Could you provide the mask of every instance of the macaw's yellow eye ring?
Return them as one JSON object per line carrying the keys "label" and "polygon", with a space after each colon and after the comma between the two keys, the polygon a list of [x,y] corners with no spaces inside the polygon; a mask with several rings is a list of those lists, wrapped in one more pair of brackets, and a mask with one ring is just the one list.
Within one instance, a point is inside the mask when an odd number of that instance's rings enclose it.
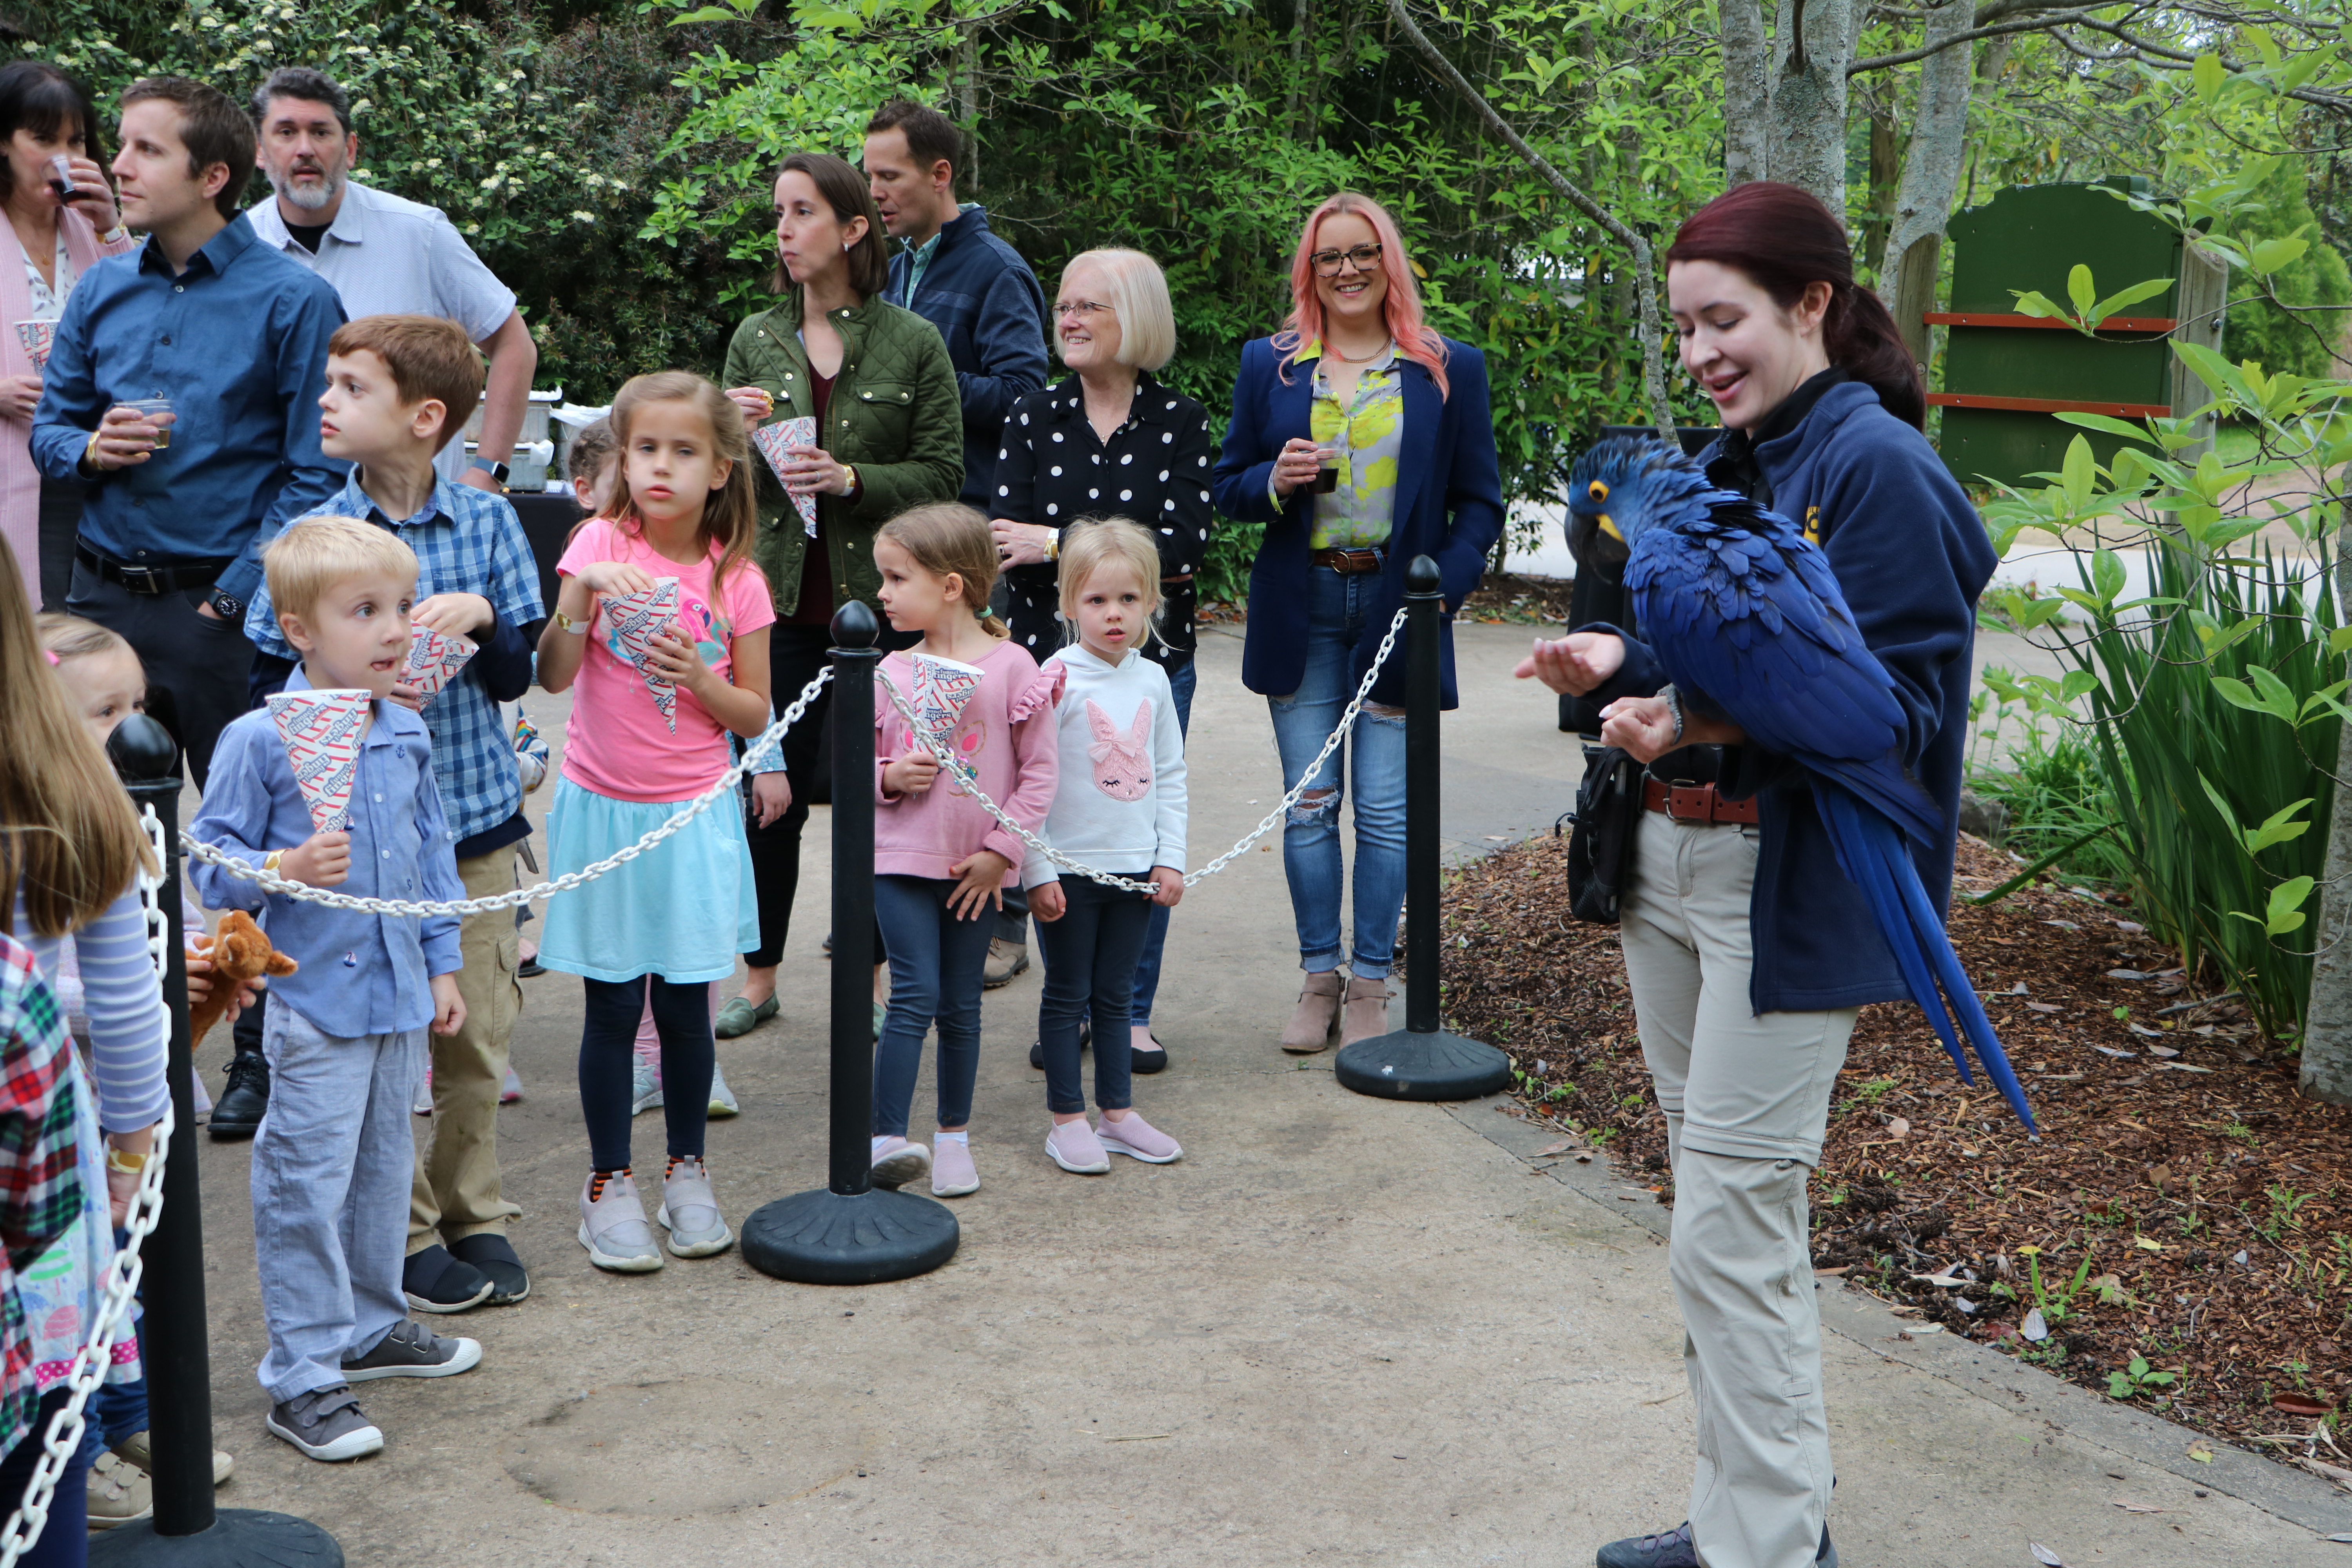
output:
{"label": "macaw's yellow eye ring", "polygon": [[1588,485],[1588,494],[1591,500],[1595,503],[1601,503],[1607,500],[1609,494],[1609,488],[1605,482],[1595,479]]}

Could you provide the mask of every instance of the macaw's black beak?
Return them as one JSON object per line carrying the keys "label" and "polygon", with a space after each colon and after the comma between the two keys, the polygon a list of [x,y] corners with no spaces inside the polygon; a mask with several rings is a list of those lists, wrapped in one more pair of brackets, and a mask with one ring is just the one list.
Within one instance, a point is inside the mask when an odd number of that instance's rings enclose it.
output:
{"label": "macaw's black beak", "polygon": [[1566,526],[1567,542],[1581,568],[1594,572],[1601,580],[1612,583],[1619,580],[1631,551],[1613,521],[1606,514],[1570,511]]}

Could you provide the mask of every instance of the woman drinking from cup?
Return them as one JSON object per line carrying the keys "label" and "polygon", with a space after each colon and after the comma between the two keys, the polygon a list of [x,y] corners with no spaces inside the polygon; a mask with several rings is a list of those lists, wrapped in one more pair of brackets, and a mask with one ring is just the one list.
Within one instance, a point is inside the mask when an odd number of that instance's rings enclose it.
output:
{"label": "woman drinking from cup", "polygon": [[[1277,335],[1244,346],[1223,453],[1213,472],[1217,510],[1230,519],[1266,524],[1252,573],[1243,682],[1268,698],[1286,790],[1297,787],[1361,681],[1403,597],[1407,563],[1424,553],[1438,563],[1448,615],[1442,647],[1443,704],[1455,706],[1449,611],[1476,586],[1504,521],[1483,355],[1426,326],[1402,238],[1390,215],[1366,196],[1343,191],[1317,207],[1306,224],[1292,262],[1293,311]],[[1297,1055],[1325,1049],[1336,1024],[1343,1044],[1386,1031],[1386,992],[1405,882],[1405,664],[1401,646],[1381,672],[1354,731],[1314,775],[1285,825],[1284,857],[1306,981],[1281,1047]],[[1342,1012],[1340,902],[1344,865],[1338,827],[1344,765],[1351,762],[1356,852],[1352,935]]]}
{"label": "woman drinking from cup", "polygon": [[[1172,308],[1164,276],[1152,258],[1132,249],[1081,252],[1065,267],[1055,309],[1056,349],[1074,375],[1023,398],[1008,414],[1000,454],[993,532],[1007,573],[1012,637],[1042,663],[1064,644],[1055,564],[1065,529],[1089,517],[1118,516],[1150,531],[1160,552],[1161,618],[1142,652],[1165,668],[1180,727],[1187,729],[1194,688],[1196,575],[1211,533],[1210,473],[1216,454],[1204,406],[1161,385],[1154,376],[1177,346]],[[1134,983],[1131,1037],[1134,1071],[1157,1072],[1168,1058],[1150,1026],[1170,916],[1167,906],[1153,905]]]}
{"label": "woman drinking from cup", "polygon": [[[782,447],[759,463],[761,521],[755,558],[772,587],[777,618],[770,637],[772,691],[780,713],[825,663],[833,614],[855,597],[881,616],[872,542],[883,522],[919,503],[955,500],[962,481],[962,417],[954,371],[937,331],[919,316],[883,300],[888,268],[882,225],[862,174],[829,153],[796,153],[785,160],[774,186],[778,268],[772,284],[784,302],[743,321],[730,341],[722,378],[751,430],[793,418],[813,420],[814,439]],[[787,806],[748,829],[762,929],[742,993],[719,1011],[717,1037],[736,1038],[777,1013],[774,986],[797,884],[800,845],[830,697],[828,688],[786,735],[782,749],[790,791]],[[878,646],[892,650],[913,643],[885,627]],[[803,520],[799,501],[814,500],[814,521]]]}
{"label": "woman drinking from cup", "polygon": [[44,608],[63,610],[82,501],[80,484],[40,476],[27,445],[50,334],[77,280],[102,258],[133,248],[98,157],[96,113],[82,86],[55,67],[21,59],[0,68],[0,206],[5,206],[12,247],[0,253],[0,533]]}

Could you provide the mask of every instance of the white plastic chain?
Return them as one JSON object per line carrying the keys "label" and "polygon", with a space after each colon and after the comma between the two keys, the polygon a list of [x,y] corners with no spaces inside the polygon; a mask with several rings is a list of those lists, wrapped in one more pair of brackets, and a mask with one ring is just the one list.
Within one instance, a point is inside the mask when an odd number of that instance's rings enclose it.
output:
{"label": "white plastic chain", "polygon": [[[832,672],[829,666],[811,680],[790,708],[745,750],[745,757],[697,798],[635,843],[579,870],[529,888],[475,900],[437,901],[368,898],[314,888],[262,869],[197,839],[184,841],[190,856],[288,898],[341,909],[396,916],[472,915],[520,905],[541,897],[568,892],[634,859],[672,836],[737,784],[751,762],[801,718]],[[1408,609],[1397,610],[1352,700],[1301,780],[1246,837],[1186,879],[1188,884],[1213,876],[1279,825],[1350,730],[1405,625]],[[975,801],[1024,843],[1056,864],[1103,884],[1146,894],[1156,890],[1156,884],[1125,878],[1084,865],[1042,843],[971,782],[948,746],[924,740],[923,743]],[[877,668],[875,679],[913,730],[916,724],[907,700]]]}
{"label": "white plastic chain", "polygon": [[546,882],[478,899],[440,901],[368,898],[310,887],[230,856],[215,847],[192,838],[184,841],[190,856],[240,878],[257,882],[271,893],[333,908],[394,916],[472,915],[516,907],[542,897],[571,891],[641,856],[677,832],[738,785],[743,774],[801,718],[833,673],[829,665],[809,681],[798,697],[770,727],[745,747],[743,757],[700,795],[637,841],[605,858]]}
{"label": "white plastic chain", "polygon": [[[20,1505],[0,1530],[0,1568],[10,1568],[38,1541],[47,1523],[56,1484],[83,1441],[85,1404],[110,1368],[112,1348],[131,1323],[131,1307],[142,1273],[142,1247],[160,1218],[163,1173],[174,1118],[169,1101],[155,1128],[153,1146],[126,1217],[127,1244],[117,1251],[108,1273],[103,1297],[89,1339],[79,1350],[66,1379],[70,1396],[50,1422],[37,1463]],[[152,849],[157,872],[142,868],[135,879],[147,927],[148,949],[161,978],[168,963],[168,921],[160,900],[164,850],[163,827],[151,805],[142,807],[142,822]],[[60,1528],[84,1529],[83,1520],[64,1521]]]}
{"label": "white plastic chain", "polygon": [[[876,678],[917,739],[940,763],[942,771],[955,777],[964,792],[1028,847],[1055,864],[1107,886],[1139,893],[1156,893],[1158,885],[1109,873],[1086,865],[1052,847],[1016,822],[994,801],[978,788],[948,743],[923,737],[909,702],[877,668]],[[1406,621],[1408,608],[1399,608],[1353,698],[1312,763],[1302,772],[1299,784],[1289,791],[1247,836],[1200,870],[1185,875],[1187,888],[1217,873],[1274,829],[1310,786],[1325,763],[1351,729]]]}

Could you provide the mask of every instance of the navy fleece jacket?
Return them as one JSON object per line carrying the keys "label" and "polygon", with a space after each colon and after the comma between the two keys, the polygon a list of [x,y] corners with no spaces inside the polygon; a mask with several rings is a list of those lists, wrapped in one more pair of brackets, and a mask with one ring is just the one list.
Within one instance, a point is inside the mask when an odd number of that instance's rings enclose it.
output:
{"label": "navy fleece jacket", "polygon": [[[1981,520],[1924,437],[1886,411],[1866,384],[1832,386],[1794,430],[1755,448],[1779,512],[1804,525],[1822,544],[1866,643],[1887,670],[1908,721],[1903,759],[1946,814],[1947,833],[1933,848],[1913,850],[1921,881],[1939,910],[1948,905],[1953,868],[1977,602],[1998,561]],[[1908,997],[1907,989],[1860,890],[1840,868],[1803,772],[1786,757],[1745,744],[1727,752],[1724,793],[1759,800],[1760,845],[1750,910],[1754,956],[1750,998],[1754,1012],[1829,1010]],[[1629,635],[1624,667],[1595,699],[1654,694],[1668,679],[1651,650]],[[1710,464],[1718,453],[1710,446],[1698,459]]]}
{"label": "navy fleece jacket", "polygon": [[887,299],[930,321],[946,343],[958,383],[964,425],[964,479],[959,500],[993,516],[996,468],[1003,425],[1014,403],[1045,384],[1048,374],[1046,305],[1038,281],[1020,254],[991,230],[984,208],[972,205],[941,227],[939,243],[910,300],[905,297],[910,258],[903,249],[890,258]]}

